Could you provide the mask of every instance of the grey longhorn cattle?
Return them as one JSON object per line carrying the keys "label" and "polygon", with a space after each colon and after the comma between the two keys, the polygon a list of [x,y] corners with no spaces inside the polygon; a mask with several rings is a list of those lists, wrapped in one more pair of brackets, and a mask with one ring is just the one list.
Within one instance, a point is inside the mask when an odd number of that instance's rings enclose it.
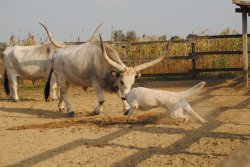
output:
{"label": "grey longhorn cattle", "polygon": [[[17,92],[17,77],[24,79],[34,80],[39,79],[47,79],[51,66],[51,60],[57,48],[49,42],[44,44],[40,44],[31,46],[13,46],[8,48],[4,51],[3,60],[5,66],[4,81],[4,86],[6,94],[10,96],[13,101],[20,101]],[[51,83],[52,91],[52,97],[53,99],[57,98],[56,91],[56,80],[54,75],[52,75]]]}
{"label": "grey longhorn cattle", "polygon": [[[55,45],[48,43],[41,44],[30,46],[16,46],[8,47],[4,52],[3,60],[5,65],[4,82],[4,86],[6,94],[9,95],[9,93],[13,101],[20,101],[17,93],[17,77],[25,79],[33,80],[40,79],[45,79],[48,77],[51,66],[51,60],[58,47],[66,47],[67,45],[59,43]],[[52,90],[52,99],[57,99],[56,90],[56,79],[53,73],[52,77],[50,82]],[[93,35],[89,41],[95,41],[97,38],[97,34],[102,24],[100,24],[96,29]],[[41,22],[40,25],[44,26]],[[10,90],[9,85],[11,88]],[[54,39],[49,39],[52,40]]]}
{"label": "grey longhorn cattle", "polygon": [[[100,42],[89,42],[76,46],[71,46],[65,47],[58,49],[52,59],[52,68],[44,91],[45,95],[45,100],[47,100],[49,96],[49,91],[50,87],[49,83],[52,72],[53,71],[57,78],[59,82],[60,89],[59,110],[64,110],[63,100],[65,102],[69,116],[74,116],[74,112],[68,98],[67,93],[70,84],[72,84],[83,87],[93,87],[94,90],[98,98],[98,103],[94,110],[94,114],[99,114],[102,110],[102,106],[105,100],[103,94],[103,89],[104,89],[110,92],[116,92],[120,91],[121,96],[124,97],[124,94],[128,93],[135,81],[135,77],[138,72],[155,64],[160,62],[165,56],[162,55],[158,58],[151,62],[136,66],[137,67],[128,67],[123,63],[119,57],[118,53],[111,47],[107,45],[104,45],[100,35]],[[129,106],[127,102],[123,99],[124,109],[127,110]],[[50,41],[56,45],[55,39]],[[50,33],[47,34],[50,36]]]}

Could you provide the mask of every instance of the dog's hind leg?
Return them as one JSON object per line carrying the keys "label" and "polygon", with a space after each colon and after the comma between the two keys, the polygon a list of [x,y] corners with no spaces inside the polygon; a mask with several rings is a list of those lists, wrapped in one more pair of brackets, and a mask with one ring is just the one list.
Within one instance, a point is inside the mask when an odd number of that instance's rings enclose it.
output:
{"label": "dog's hind leg", "polygon": [[184,121],[186,123],[189,119],[189,115],[187,115],[183,114],[183,109],[182,108],[178,108],[176,109],[171,111],[170,109],[170,117],[174,119],[184,119],[183,123]]}
{"label": "dog's hind leg", "polygon": [[187,103],[182,106],[184,110],[188,112],[188,113],[192,115],[196,118],[198,119],[203,123],[208,123],[208,121],[204,119],[199,115],[193,111],[192,107]]}

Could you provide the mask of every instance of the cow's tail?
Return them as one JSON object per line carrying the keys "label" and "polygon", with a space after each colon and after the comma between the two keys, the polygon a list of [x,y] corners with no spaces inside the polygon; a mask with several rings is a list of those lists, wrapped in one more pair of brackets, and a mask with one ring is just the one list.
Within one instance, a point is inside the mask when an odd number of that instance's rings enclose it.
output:
{"label": "cow's tail", "polygon": [[4,89],[6,94],[9,95],[10,95],[9,81],[8,78],[7,70],[5,68],[4,75]]}
{"label": "cow's tail", "polygon": [[44,91],[45,101],[47,102],[49,98],[50,94],[50,85],[51,77],[53,72],[53,68],[51,68],[47,81],[45,87]]}

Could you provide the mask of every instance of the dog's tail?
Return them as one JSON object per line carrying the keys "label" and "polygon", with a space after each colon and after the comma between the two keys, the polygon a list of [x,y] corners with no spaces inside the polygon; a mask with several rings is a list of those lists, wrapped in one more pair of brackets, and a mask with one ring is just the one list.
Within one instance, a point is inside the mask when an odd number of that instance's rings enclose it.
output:
{"label": "dog's tail", "polygon": [[46,83],[44,91],[45,100],[47,103],[49,98],[50,92],[50,85],[51,77],[53,72],[53,68],[51,68],[48,78],[47,82]]}
{"label": "dog's tail", "polygon": [[10,95],[9,81],[8,78],[7,70],[5,68],[4,75],[4,89],[6,94],[9,95]]}
{"label": "dog's tail", "polygon": [[198,92],[203,88],[206,83],[207,82],[200,82],[200,83],[185,91],[181,92],[181,96],[184,98],[188,97]]}

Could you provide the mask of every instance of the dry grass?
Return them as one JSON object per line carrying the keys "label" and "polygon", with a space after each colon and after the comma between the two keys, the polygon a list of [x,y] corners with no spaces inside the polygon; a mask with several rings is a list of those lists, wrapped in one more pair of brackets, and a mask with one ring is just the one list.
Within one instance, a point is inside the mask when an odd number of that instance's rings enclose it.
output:
{"label": "dry grass", "polygon": [[[159,55],[163,53],[165,44],[161,43],[151,43],[153,44],[135,45],[130,45],[124,48],[119,44],[115,44],[111,45],[118,51],[122,58],[130,59],[125,63],[129,66],[134,66],[141,63],[151,60],[158,57]],[[226,68],[240,68],[242,65],[242,55],[208,55],[200,57],[196,60],[196,68],[201,69]],[[227,39],[201,39],[196,41],[196,52],[222,51],[239,51],[243,49],[241,49],[242,43],[241,39],[235,38]],[[190,59],[178,60],[164,59],[162,62],[151,68],[145,70],[141,73],[153,74],[158,73],[182,73],[190,71],[192,68],[192,62]],[[191,43],[179,43],[171,42],[167,54],[168,57],[175,56],[187,56],[191,51]],[[205,77],[216,76],[235,76],[241,73],[233,72],[216,72],[211,73],[200,74]],[[22,41],[22,45],[31,45],[36,44],[35,39],[30,35],[26,39]],[[2,68],[2,63],[0,65]],[[3,72],[1,69],[1,74]]]}
{"label": "dry grass", "polygon": [[[158,57],[163,51],[164,44],[159,43],[157,44],[131,45],[127,47],[123,48],[119,45],[114,45],[114,46],[120,54],[122,58],[130,59],[132,61],[128,61],[127,64],[133,66]],[[226,68],[240,68],[242,65],[242,55],[207,55],[199,57],[196,61],[196,68],[201,69]],[[241,39],[234,38],[228,39],[201,39],[196,41],[196,51],[199,52],[222,51],[238,51],[242,50],[241,48],[242,44]],[[152,68],[143,71],[143,73],[177,73],[188,72],[192,67],[192,62],[190,59],[180,60],[176,60],[166,59]],[[171,57],[172,56],[187,56],[191,51],[191,43],[176,43],[172,42],[169,47],[167,56]],[[222,73],[210,73],[205,75],[207,76],[211,75],[215,76],[229,74],[227,75],[233,74],[237,74],[234,72]],[[143,59],[139,61],[133,61],[136,60]]]}

